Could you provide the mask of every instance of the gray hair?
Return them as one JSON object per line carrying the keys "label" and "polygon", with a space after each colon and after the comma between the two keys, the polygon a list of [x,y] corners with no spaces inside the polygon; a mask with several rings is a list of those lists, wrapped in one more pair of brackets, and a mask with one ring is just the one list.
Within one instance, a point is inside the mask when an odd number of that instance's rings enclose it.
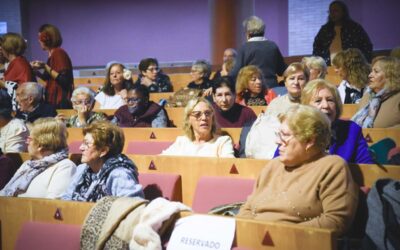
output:
{"label": "gray hair", "polygon": [[44,89],[42,85],[36,82],[25,82],[19,87],[22,88],[23,88],[23,93],[25,96],[29,96],[33,97],[34,104],[38,104],[41,100],[42,101],[44,93]]}
{"label": "gray hair", "polygon": [[204,73],[204,76],[208,79],[211,74],[211,65],[205,60],[198,60],[194,62],[191,69],[200,70]]}
{"label": "gray hair", "polygon": [[77,96],[83,94],[87,95],[90,99],[91,104],[92,103],[94,102],[96,93],[91,89],[86,87],[79,87],[75,89],[72,94],[71,101],[73,102],[75,101]]}
{"label": "gray hair", "polygon": [[246,19],[243,23],[246,33],[249,37],[264,36],[265,30],[265,24],[263,21],[263,20],[256,16],[250,16],[250,17]]}
{"label": "gray hair", "polygon": [[318,69],[320,72],[319,78],[324,79],[327,72],[327,65],[325,61],[322,57],[318,56],[312,56],[308,57],[303,57],[302,59],[302,63],[304,63],[309,70],[314,69]]}

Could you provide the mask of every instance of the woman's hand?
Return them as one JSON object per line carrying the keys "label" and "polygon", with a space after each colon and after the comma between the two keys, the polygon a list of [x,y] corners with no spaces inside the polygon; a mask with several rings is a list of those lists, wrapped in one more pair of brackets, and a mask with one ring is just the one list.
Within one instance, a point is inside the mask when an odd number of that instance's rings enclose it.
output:
{"label": "woman's hand", "polygon": [[212,87],[209,88],[204,90],[203,93],[203,97],[209,96],[212,95]]}
{"label": "woman's hand", "polygon": [[44,62],[40,61],[36,61],[38,60],[34,61],[33,61],[30,63],[32,67],[34,70],[38,70],[44,68],[45,64]]}

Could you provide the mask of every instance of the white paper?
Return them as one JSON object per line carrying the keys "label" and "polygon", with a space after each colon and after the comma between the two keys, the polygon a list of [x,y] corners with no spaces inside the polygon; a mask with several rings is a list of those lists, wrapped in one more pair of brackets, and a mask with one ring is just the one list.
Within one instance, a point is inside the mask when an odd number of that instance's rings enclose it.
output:
{"label": "white paper", "polygon": [[230,250],[233,242],[235,231],[235,219],[233,218],[219,216],[201,215],[192,215],[180,219],[176,222],[174,230],[168,243],[167,250],[184,250],[188,249],[193,250],[201,250],[205,249],[209,250],[213,249],[222,250]]}

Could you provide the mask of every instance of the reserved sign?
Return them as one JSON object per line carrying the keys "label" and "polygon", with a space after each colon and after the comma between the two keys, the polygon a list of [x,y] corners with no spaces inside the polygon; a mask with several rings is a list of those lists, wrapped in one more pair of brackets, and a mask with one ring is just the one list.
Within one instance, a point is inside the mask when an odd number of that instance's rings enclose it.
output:
{"label": "reserved sign", "polygon": [[205,249],[209,250],[213,249],[224,250],[230,250],[233,242],[235,230],[235,219],[227,217],[206,215],[192,215],[179,219],[176,223],[167,247],[167,250],[182,250],[191,249],[196,250]]}

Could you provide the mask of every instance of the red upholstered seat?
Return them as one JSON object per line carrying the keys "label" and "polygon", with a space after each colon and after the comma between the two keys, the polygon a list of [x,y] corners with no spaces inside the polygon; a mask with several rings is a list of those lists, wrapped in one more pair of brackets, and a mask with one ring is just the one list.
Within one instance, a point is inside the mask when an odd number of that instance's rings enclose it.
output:
{"label": "red upholstered seat", "polygon": [[194,197],[192,207],[194,212],[201,213],[207,213],[211,209],[217,206],[237,202],[246,201],[247,197],[252,192],[255,180],[253,179],[248,179],[228,177],[201,177],[198,181]]}
{"label": "red upholstered seat", "polygon": [[163,150],[167,149],[174,142],[170,141],[131,141],[128,143],[127,152],[125,152],[129,154],[150,155],[156,155],[160,154]]}
{"label": "red upholstered seat", "polygon": [[55,250],[53,249],[62,250],[80,250],[80,233],[81,227],[76,225],[58,224],[47,223],[37,222],[26,222],[19,233],[15,246],[15,250],[24,250],[28,249],[35,250]]}
{"label": "red upholstered seat", "polygon": [[153,173],[139,173],[139,182],[143,187],[146,200],[147,199],[152,200],[158,197],[163,197],[169,200],[174,201],[182,201],[182,187],[181,176],[177,174]]}
{"label": "red upholstered seat", "polygon": [[68,144],[69,152],[71,154],[81,154],[81,150],[79,149],[81,144],[82,144],[82,141],[72,141],[72,142]]}

